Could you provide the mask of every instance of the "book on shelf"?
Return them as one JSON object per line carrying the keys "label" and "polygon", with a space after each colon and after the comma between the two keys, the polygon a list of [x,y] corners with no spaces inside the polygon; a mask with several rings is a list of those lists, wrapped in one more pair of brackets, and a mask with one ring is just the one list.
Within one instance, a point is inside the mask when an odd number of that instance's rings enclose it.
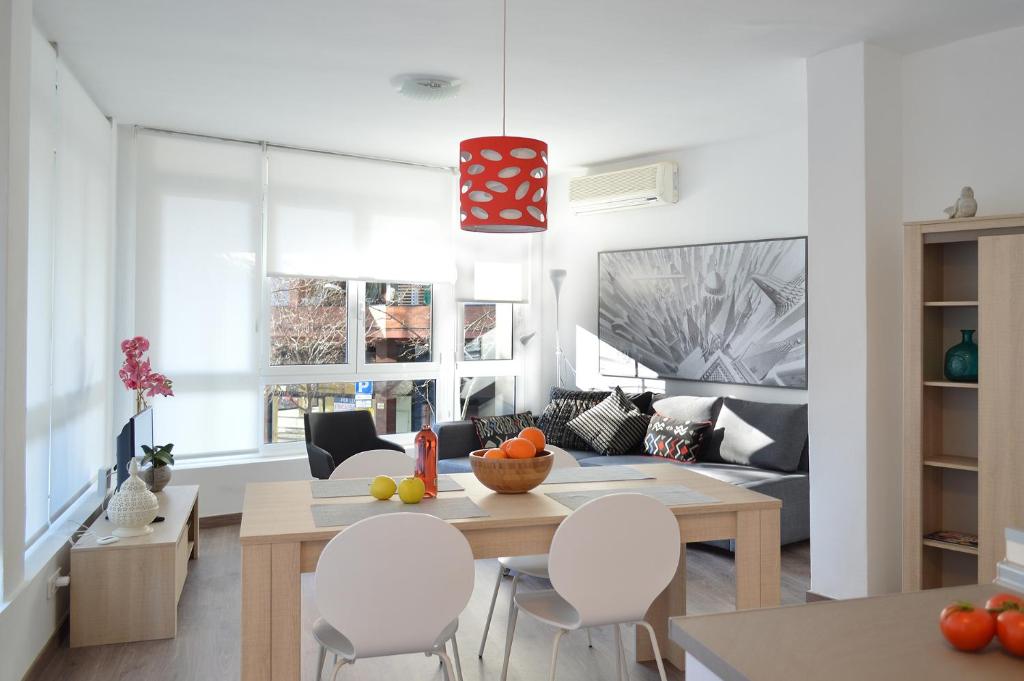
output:
{"label": "book on shelf", "polygon": [[978,549],[978,539],[977,535],[963,532],[948,530],[941,530],[925,534],[924,538],[930,540],[974,548]]}

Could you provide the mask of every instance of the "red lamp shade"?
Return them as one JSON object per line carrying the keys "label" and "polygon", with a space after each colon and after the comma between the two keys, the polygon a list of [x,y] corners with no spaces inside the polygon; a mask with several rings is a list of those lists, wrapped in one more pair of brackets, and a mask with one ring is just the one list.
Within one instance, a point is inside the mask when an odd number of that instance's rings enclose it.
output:
{"label": "red lamp shade", "polygon": [[460,209],[461,228],[466,231],[494,233],[523,233],[542,232],[547,229],[547,143],[534,139],[521,137],[491,136],[463,140],[460,145]]}

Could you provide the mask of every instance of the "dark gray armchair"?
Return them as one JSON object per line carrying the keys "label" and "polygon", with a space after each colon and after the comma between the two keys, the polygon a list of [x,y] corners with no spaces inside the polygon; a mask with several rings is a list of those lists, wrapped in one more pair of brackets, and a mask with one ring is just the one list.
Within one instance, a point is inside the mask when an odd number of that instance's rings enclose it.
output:
{"label": "dark gray armchair", "polygon": [[336,466],[346,459],[360,452],[373,449],[389,449],[397,451],[404,451],[403,447],[378,437],[371,413],[363,410],[356,411],[304,414],[305,439],[311,474],[316,478],[328,479]]}

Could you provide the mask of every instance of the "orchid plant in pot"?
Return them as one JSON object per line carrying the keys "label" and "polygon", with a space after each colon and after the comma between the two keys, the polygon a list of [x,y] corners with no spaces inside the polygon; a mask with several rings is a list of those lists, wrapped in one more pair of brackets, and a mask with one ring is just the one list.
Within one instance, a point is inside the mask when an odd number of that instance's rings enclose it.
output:
{"label": "orchid plant in pot", "polygon": [[135,410],[138,414],[148,407],[147,398],[158,396],[173,396],[172,381],[163,374],[152,371],[150,360],[145,355],[151,345],[148,339],[142,336],[137,336],[122,341],[120,346],[125,358],[119,373],[120,378],[127,389],[135,392]]}
{"label": "orchid plant in pot", "polygon": [[171,468],[174,464],[174,458],[172,453],[173,443],[151,447],[147,445],[140,446],[144,453],[142,464],[151,464],[139,474],[153,493],[161,491],[170,481],[172,474]]}

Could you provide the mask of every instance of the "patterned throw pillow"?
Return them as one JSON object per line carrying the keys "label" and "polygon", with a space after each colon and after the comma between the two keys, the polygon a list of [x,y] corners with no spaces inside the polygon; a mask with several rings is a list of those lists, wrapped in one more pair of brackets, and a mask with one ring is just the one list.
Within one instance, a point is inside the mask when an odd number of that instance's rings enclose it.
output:
{"label": "patterned throw pillow", "polygon": [[642,440],[647,429],[650,417],[641,413],[634,403],[626,396],[620,388],[616,387],[612,394],[596,406],[586,411],[568,422],[568,429],[584,440],[597,452],[605,455],[626,453]]}
{"label": "patterned throw pillow", "polygon": [[567,424],[582,413],[594,407],[610,395],[608,391],[581,391],[558,388],[552,388],[550,392],[550,401],[538,421],[538,425],[544,433],[548,443],[570,450],[588,450],[589,447],[585,441],[569,429]]}
{"label": "patterned throw pillow", "polygon": [[645,454],[669,458],[685,463],[696,463],[696,453],[700,447],[704,438],[711,430],[712,421],[681,421],[656,413],[651,419],[644,441]]}
{"label": "patterned throw pillow", "polygon": [[537,426],[532,414],[530,411],[511,415],[480,417],[471,417],[480,443],[481,448],[495,448],[505,441],[517,436],[524,428]]}

